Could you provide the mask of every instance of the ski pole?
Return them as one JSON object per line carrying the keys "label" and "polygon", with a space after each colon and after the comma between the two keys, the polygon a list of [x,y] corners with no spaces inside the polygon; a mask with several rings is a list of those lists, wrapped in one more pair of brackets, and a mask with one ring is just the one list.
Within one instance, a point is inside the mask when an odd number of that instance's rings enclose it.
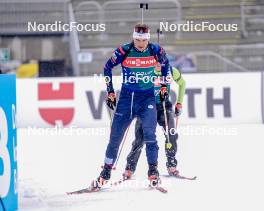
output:
{"label": "ski pole", "polygon": [[162,30],[161,32],[159,28],[157,30],[157,36],[158,40],[157,41],[159,45],[160,42],[160,35],[162,34]]}
{"label": "ski pole", "polygon": [[130,124],[126,130],[123,138],[121,143],[121,147],[119,151],[115,162],[113,166],[113,170],[116,170],[116,167],[120,157],[121,153],[123,149],[124,144],[126,141],[127,136],[131,123]]}
{"label": "ski pole", "polygon": [[[128,132],[129,129],[131,124],[130,124],[126,130],[123,138],[121,143],[121,147],[118,153],[117,158],[113,166],[113,170],[115,170],[120,156],[123,149],[124,144],[126,140]],[[107,109],[110,116],[110,134],[111,132],[111,128],[113,121],[115,110],[113,112],[112,110],[108,108],[109,109]]]}
{"label": "ski pole", "polygon": [[141,22],[143,25],[144,15],[144,4],[147,11],[148,9],[148,3],[140,3],[141,15]]}
{"label": "ski pole", "polygon": [[176,116],[176,121],[175,119],[176,123],[176,131],[178,128],[179,122],[179,118],[180,117]]}
{"label": "ski pole", "polygon": [[112,111],[107,105],[107,109],[110,117],[110,126],[112,126],[114,113],[116,111]]}
{"label": "ski pole", "polygon": [[[118,153],[117,158],[113,166],[113,170],[115,170],[120,156],[123,149],[124,143],[125,143],[128,132],[129,129],[131,124],[130,124],[126,130],[123,138],[121,143],[121,147]],[[110,127],[112,126],[113,122],[114,115],[116,110],[116,106],[115,109],[112,111],[107,105],[108,110],[107,108],[110,118],[110,125],[111,123]],[[111,132],[111,127],[110,129],[110,134]]]}
{"label": "ski pole", "polygon": [[165,131],[167,138],[166,148],[169,149],[173,146],[172,145],[169,138],[168,123],[167,114],[166,110],[165,101],[163,101],[162,104],[163,104],[163,108],[165,121]]}

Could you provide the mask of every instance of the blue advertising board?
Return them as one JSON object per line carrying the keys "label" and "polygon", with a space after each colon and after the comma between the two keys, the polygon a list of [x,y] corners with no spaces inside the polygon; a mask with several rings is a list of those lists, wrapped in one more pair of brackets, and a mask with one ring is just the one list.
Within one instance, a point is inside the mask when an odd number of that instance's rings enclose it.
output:
{"label": "blue advertising board", "polygon": [[0,75],[0,211],[14,211],[18,209],[17,179],[17,156],[16,152],[17,146],[16,115],[16,79],[15,75]]}

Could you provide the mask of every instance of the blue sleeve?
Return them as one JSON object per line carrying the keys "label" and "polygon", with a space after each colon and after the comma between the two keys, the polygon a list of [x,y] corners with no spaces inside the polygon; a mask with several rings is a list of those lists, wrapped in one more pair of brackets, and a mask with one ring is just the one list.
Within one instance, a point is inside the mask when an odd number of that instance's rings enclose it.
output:
{"label": "blue sleeve", "polygon": [[113,53],[111,57],[106,63],[104,69],[104,75],[106,82],[107,88],[107,92],[114,92],[114,90],[112,80],[112,69],[116,66],[120,64],[123,60],[125,53],[122,46],[118,48],[113,52]]}
{"label": "blue sleeve", "polygon": [[[166,79],[166,78],[169,74],[169,61],[166,55],[166,53],[164,49],[160,46],[159,45],[155,45],[156,49],[156,53],[158,62],[161,64],[161,72],[164,79]],[[167,83],[167,80],[165,80],[165,83]]]}

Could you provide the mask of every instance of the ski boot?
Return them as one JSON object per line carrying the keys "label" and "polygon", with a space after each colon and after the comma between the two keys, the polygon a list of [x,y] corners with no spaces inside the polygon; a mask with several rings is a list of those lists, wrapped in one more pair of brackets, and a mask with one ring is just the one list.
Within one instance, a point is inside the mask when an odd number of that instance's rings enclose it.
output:
{"label": "ski boot", "polygon": [[167,170],[169,175],[172,176],[178,176],[179,175],[179,171],[175,168],[177,167],[168,167]]}
{"label": "ski boot", "polygon": [[157,169],[157,165],[151,165],[153,164],[149,165],[148,176],[148,178],[150,182],[150,187],[157,187],[161,182],[160,178],[159,177],[159,173]]}
{"label": "ski boot", "polygon": [[123,178],[123,180],[127,180],[131,179],[132,175],[133,175],[133,171],[129,169],[126,168],[124,173],[122,174]]}
{"label": "ski boot", "polygon": [[108,182],[111,176],[112,165],[105,164],[103,167],[103,169],[100,174],[100,175],[96,180],[92,181],[91,187],[92,189],[97,190],[99,191],[101,188],[103,186]]}

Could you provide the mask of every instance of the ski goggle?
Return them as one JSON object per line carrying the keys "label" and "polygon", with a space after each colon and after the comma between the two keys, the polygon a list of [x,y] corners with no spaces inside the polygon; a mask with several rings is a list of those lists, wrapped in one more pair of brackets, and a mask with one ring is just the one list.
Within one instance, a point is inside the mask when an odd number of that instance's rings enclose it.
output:
{"label": "ski goggle", "polygon": [[136,26],[134,29],[135,32],[140,33],[149,33],[149,28],[141,26]]}

